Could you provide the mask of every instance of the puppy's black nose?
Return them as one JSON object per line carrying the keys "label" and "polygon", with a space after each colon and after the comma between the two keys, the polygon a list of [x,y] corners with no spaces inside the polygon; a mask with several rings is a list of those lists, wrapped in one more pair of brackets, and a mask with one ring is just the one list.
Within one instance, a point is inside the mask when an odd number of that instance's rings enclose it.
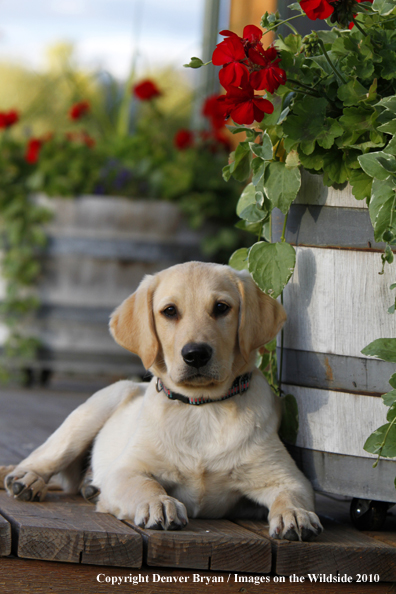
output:
{"label": "puppy's black nose", "polygon": [[182,349],[181,353],[185,363],[191,366],[198,368],[205,366],[211,358],[213,350],[208,344],[204,343],[187,343]]}

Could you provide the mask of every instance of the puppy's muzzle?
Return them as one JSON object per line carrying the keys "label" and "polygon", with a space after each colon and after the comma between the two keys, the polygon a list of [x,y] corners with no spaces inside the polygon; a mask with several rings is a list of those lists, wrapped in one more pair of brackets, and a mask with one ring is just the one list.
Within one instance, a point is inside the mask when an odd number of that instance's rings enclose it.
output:
{"label": "puppy's muzzle", "polygon": [[205,366],[210,360],[212,356],[213,350],[208,344],[204,343],[188,343],[181,349],[181,354],[184,361],[187,365],[194,367],[198,369]]}

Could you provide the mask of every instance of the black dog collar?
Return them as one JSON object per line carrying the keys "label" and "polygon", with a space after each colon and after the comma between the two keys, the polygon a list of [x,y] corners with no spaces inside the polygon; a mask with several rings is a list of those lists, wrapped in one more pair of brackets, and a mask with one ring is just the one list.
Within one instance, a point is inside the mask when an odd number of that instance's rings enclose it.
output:
{"label": "black dog collar", "polygon": [[160,378],[157,378],[156,388],[158,392],[164,391],[170,400],[179,400],[184,403],[194,405],[198,405],[208,403],[213,403],[222,401],[232,397],[238,394],[242,394],[248,390],[252,375],[251,372],[237,377],[229,390],[225,395],[218,399],[213,400],[213,399],[202,397],[196,398],[192,398],[173,392],[164,386]]}

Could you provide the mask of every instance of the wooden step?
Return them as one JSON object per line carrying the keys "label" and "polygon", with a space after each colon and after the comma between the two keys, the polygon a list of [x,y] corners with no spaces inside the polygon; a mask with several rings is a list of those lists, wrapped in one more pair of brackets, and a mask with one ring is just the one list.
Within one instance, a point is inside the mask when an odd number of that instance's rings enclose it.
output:
{"label": "wooden step", "polygon": [[140,568],[142,564],[143,548],[142,537],[134,530],[110,515],[95,512],[95,507],[78,496],[69,496],[51,492],[43,503],[26,503],[10,498],[3,490],[0,494],[0,513],[10,522],[13,532],[12,553],[19,557],[25,558],[88,564]]}
{"label": "wooden step", "polygon": [[7,556],[11,554],[11,527],[9,523],[0,515],[0,557]]}
{"label": "wooden step", "polygon": [[131,523],[131,525],[142,534],[145,544],[145,561],[149,566],[238,571],[261,573],[267,573],[271,571],[271,546],[269,540],[228,520],[190,520],[188,526],[180,531],[170,531],[142,530]]}

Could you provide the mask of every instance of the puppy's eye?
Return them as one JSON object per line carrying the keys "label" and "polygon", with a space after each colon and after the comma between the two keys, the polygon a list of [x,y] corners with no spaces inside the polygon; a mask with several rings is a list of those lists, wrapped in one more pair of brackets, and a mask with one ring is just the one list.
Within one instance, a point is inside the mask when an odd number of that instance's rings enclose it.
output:
{"label": "puppy's eye", "polygon": [[216,302],[214,308],[213,312],[215,316],[220,316],[225,314],[230,310],[230,306],[227,304],[223,302]]}
{"label": "puppy's eye", "polygon": [[167,306],[161,313],[166,317],[171,318],[175,318],[177,315],[177,310],[175,306]]}

